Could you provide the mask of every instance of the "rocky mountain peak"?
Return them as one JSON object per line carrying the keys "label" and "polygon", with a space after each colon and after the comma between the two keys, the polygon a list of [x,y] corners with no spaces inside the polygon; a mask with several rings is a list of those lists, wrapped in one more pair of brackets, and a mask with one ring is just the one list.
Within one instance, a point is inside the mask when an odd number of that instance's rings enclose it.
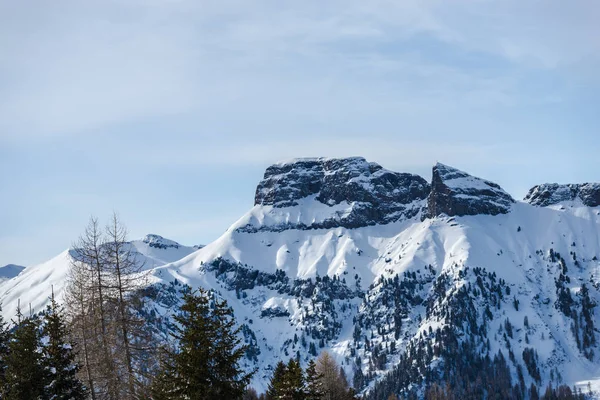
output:
{"label": "rocky mountain peak", "polygon": [[429,189],[428,183],[421,177],[413,174],[392,172],[383,168],[379,164],[367,161],[361,157],[349,158],[315,158],[297,159],[273,165],[267,168],[263,179],[258,185],[255,198],[255,205],[271,205],[275,207],[288,207],[298,205],[297,201],[312,195],[320,202],[327,205],[333,205],[345,202],[368,202],[391,201],[405,204],[418,199],[423,199],[427,196]]}
{"label": "rocky mountain peak", "polygon": [[438,162],[433,168],[431,190],[427,202],[427,217],[435,217],[443,214],[451,216],[477,215],[482,214],[495,215],[509,212],[514,199],[497,184],[477,177],[472,176],[465,172]]}
{"label": "rocky mountain peak", "polygon": [[361,157],[349,158],[316,158],[296,159],[269,166],[256,190],[255,206],[271,206],[275,209],[298,206],[301,201],[314,201],[330,207],[344,204],[349,209],[340,216],[339,214],[320,224],[312,224],[310,228],[342,226],[351,228],[376,224],[385,224],[396,220],[403,216],[414,216],[417,212],[411,204],[425,199],[429,193],[430,187],[426,180],[417,175],[389,171],[376,163],[370,162]]}
{"label": "rocky mountain peak", "polygon": [[600,206],[600,183],[566,184],[549,183],[545,184],[537,185],[530,189],[524,199],[524,201],[536,206],[547,206],[556,204],[567,201],[580,201],[585,205],[589,207],[595,207]]}

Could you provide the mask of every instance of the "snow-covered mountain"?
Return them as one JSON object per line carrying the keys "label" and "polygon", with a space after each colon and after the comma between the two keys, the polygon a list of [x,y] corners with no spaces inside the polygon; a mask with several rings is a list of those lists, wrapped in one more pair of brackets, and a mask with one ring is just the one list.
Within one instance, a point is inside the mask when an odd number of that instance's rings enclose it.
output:
{"label": "snow-covered mountain", "polygon": [[[164,324],[175,306],[171,294],[180,283],[216,290],[233,308],[249,347],[247,366],[259,368],[252,385],[263,391],[277,360],[294,356],[299,352],[303,363],[327,347],[362,391],[371,389],[388,374],[402,374],[407,386],[418,387],[428,370],[443,370],[444,360],[453,354],[448,341],[470,344],[468,348],[480,356],[503,354],[514,380],[543,387],[550,381],[571,384],[600,377],[597,319],[600,296],[600,208],[598,184],[568,185],[545,184],[533,187],[524,201],[516,201],[498,185],[443,164],[434,165],[431,183],[416,175],[392,172],[361,158],[334,159],[296,159],[269,167],[256,190],[255,205],[218,239],[178,260],[164,258],[152,271],[155,288],[149,308],[157,324]],[[15,279],[0,286],[4,310],[13,308],[19,295],[23,304],[46,296],[49,284],[60,279],[51,275],[54,263],[64,264],[66,252],[45,264],[28,268]],[[405,363],[417,354],[423,366]],[[157,249],[146,244],[146,251]]]}
{"label": "snow-covered mountain", "polygon": [[[48,303],[53,287],[56,296],[60,299],[66,284],[69,269],[74,252],[69,248],[50,260],[40,264],[24,268],[21,272],[12,279],[0,283],[0,302],[5,318],[10,319],[15,315],[19,300],[21,308],[27,312],[30,306],[34,313],[43,310]],[[154,234],[149,234],[142,239],[129,242],[137,261],[143,264],[145,269],[152,269],[180,259],[199,249],[195,247],[183,246],[173,241]]]}
{"label": "snow-covered mountain", "polygon": [[8,264],[0,268],[0,283],[13,278],[20,274],[25,268],[25,267],[18,265],[12,264]]}

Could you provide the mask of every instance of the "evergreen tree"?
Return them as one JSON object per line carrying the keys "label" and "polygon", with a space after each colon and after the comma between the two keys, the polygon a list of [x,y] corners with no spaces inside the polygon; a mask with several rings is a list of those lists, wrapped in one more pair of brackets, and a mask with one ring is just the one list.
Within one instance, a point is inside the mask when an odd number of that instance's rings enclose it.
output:
{"label": "evergreen tree", "polygon": [[531,383],[530,390],[529,389],[530,400],[539,400],[539,395],[538,390],[535,384],[533,383]]}
{"label": "evergreen tree", "polygon": [[273,400],[280,399],[284,391],[285,380],[287,375],[287,367],[281,360],[277,364],[270,382],[268,386],[267,397],[269,400]]}
{"label": "evergreen tree", "polygon": [[226,301],[216,299],[211,319],[214,333],[211,337],[213,346],[213,352],[212,356],[214,373],[211,384],[214,393],[219,399],[224,398],[236,399],[242,396],[250,380],[253,373],[246,373],[239,367],[239,362],[244,356],[248,347],[243,345],[239,335],[242,327],[235,327],[236,323],[233,314],[233,310],[228,306]]}
{"label": "evergreen tree", "polygon": [[17,325],[12,339],[9,345],[9,354],[7,358],[6,379],[8,390],[4,398],[7,400],[31,400],[40,399],[44,397],[45,388],[49,381],[47,372],[43,365],[40,320],[34,317],[30,317],[23,320]]}
{"label": "evergreen tree", "polygon": [[295,400],[305,400],[304,383],[304,378],[302,369],[300,366],[299,362],[294,359],[290,359],[287,367],[287,371],[285,379],[285,394],[284,399]]}
{"label": "evergreen tree", "polygon": [[44,356],[43,363],[49,376],[50,382],[46,388],[47,396],[53,400],[83,400],[87,397],[82,382],[76,377],[80,367],[75,361],[75,355],[70,344],[67,340],[68,333],[67,328],[64,322],[62,311],[52,294],[51,302],[48,306],[44,317],[45,323],[43,330],[43,335],[47,339],[47,343],[44,349]]}
{"label": "evergreen tree", "polygon": [[253,373],[245,373],[238,364],[245,351],[238,336],[239,329],[234,329],[235,323],[231,310],[224,301],[215,301],[214,310],[210,307],[208,293],[202,289],[192,292],[188,289],[183,292],[183,304],[180,309],[181,313],[174,317],[176,324],[172,335],[178,341],[178,348],[174,350],[166,350],[162,365],[162,370],[152,388],[153,398],[160,399],[196,399],[200,400],[241,399]]}
{"label": "evergreen tree", "polygon": [[305,381],[306,391],[306,400],[319,400],[323,399],[323,387],[321,381],[322,375],[318,373],[316,367],[316,363],[311,359],[306,370],[306,377]]}
{"label": "evergreen tree", "polygon": [[255,389],[250,387],[245,392],[242,398],[242,400],[260,400],[261,398]]}
{"label": "evergreen tree", "polygon": [[161,367],[153,381],[151,387],[151,396],[152,400],[160,400],[181,399],[181,395],[175,396],[176,386],[175,376],[173,374],[176,368],[174,361],[175,350],[169,349],[163,347],[160,351],[161,355],[161,359],[160,361]]}
{"label": "evergreen tree", "polygon": [[9,346],[11,338],[11,334],[9,329],[2,316],[2,311],[0,307],[0,399],[3,398],[5,394],[8,389],[6,382],[6,374],[9,351]]}
{"label": "evergreen tree", "polygon": [[289,361],[287,365],[280,361],[276,367],[267,392],[267,398],[270,400],[303,400],[307,399],[307,392],[305,389],[304,375],[301,367],[298,361],[292,358]]}

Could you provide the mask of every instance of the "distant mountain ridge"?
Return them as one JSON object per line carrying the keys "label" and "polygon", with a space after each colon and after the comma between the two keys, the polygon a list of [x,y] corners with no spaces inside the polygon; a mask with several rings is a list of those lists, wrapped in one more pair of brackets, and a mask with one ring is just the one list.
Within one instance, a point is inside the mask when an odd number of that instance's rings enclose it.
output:
{"label": "distant mountain ridge", "polygon": [[[596,184],[566,185],[537,185],[523,201],[516,201],[497,184],[440,163],[433,166],[431,183],[417,175],[393,172],[359,157],[339,159],[317,158],[291,160],[270,166],[257,187],[254,206],[215,241],[201,248],[186,248],[184,253],[161,257],[161,252],[183,250],[169,241],[149,236],[139,242],[148,258],[157,263],[150,266],[154,288],[145,313],[156,316],[158,328],[166,331],[176,302],[169,294],[181,283],[213,290],[232,306],[249,348],[245,362],[248,368],[259,367],[252,384],[263,391],[278,360],[300,355],[303,366],[322,349],[329,349],[359,391],[381,399],[392,383],[384,377],[393,375],[396,393],[411,389],[422,394],[426,376],[444,374],[444,362],[456,355],[449,343],[469,344],[468,352],[492,359],[501,353],[512,381],[543,388],[550,382],[571,384],[600,377],[600,353],[597,321],[600,298],[600,206],[594,202]],[[19,295],[24,302],[43,297],[53,276],[40,271],[65,268],[64,260],[36,267],[36,274],[24,275],[0,285],[0,300],[12,304]]]}
{"label": "distant mountain ridge", "polygon": [[[33,312],[39,312],[48,304],[50,295],[53,287],[56,296],[60,299],[65,287],[72,258],[77,255],[74,249],[68,249],[46,262],[24,268],[21,273],[10,280],[0,283],[0,304],[2,304],[3,314],[10,317],[15,315],[19,299],[22,305],[31,305]],[[150,234],[139,240],[134,240],[129,242],[138,262],[144,265],[144,269],[152,269],[180,259],[190,254],[198,248],[183,246],[174,241],[162,237],[158,235]]]}
{"label": "distant mountain ridge", "polygon": [[8,264],[0,268],[0,283],[13,278],[20,274],[25,268],[26,267],[14,264]]}

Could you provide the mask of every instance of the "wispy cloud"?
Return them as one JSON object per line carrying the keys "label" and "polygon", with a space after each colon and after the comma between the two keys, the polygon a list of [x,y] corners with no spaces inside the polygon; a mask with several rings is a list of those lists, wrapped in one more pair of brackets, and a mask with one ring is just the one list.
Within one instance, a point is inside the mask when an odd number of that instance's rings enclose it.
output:
{"label": "wispy cloud", "polygon": [[432,108],[459,95],[464,101],[514,104],[524,100],[514,89],[528,76],[497,70],[483,74],[465,65],[452,65],[452,56],[433,60],[429,57],[437,49],[417,48],[419,53],[402,50],[402,46],[411,41],[425,40],[444,43],[455,53],[485,54],[530,68],[571,68],[584,61],[599,67],[600,35],[597,20],[600,6],[590,0],[576,4],[553,0],[543,3],[504,2],[376,1],[367,3],[358,1],[303,2],[288,6],[276,2],[200,1],[139,1],[78,2],[64,0],[50,3],[39,2],[35,8],[16,2],[4,2],[0,11],[0,73],[0,126],[3,137],[39,136],[77,134],[118,123],[165,115],[200,112],[220,104],[234,105],[237,99],[252,95],[261,98],[261,92],[292,93],[302,101],[303,92],[323,96],[328,83],[335,85],[336,101],[347,101],[346,93],[359,88],[370,94],[362,99],[366,108],[369,99],[377,96],[369,86],[382,93],[384,106],[389,95],[381,86],[387,85],[395,90],[394,101],[413,105]]}

